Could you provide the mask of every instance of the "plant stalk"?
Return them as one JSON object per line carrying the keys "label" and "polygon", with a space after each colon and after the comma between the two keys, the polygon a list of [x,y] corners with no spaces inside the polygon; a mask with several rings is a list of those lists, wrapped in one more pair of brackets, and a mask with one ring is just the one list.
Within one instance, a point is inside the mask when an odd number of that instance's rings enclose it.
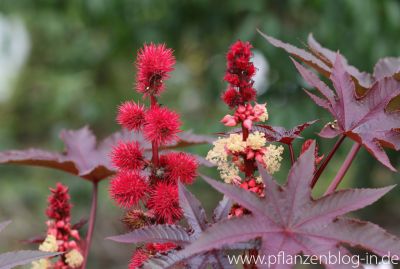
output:
{"label": "plant stalk", "polygon": [[[153,141],[152,144],[152,163],[155,169],[158,168],[159,164],[159,146],[157,142],[155,141]],[[151,108],[158,106],[157,98],[153,95],[150,96],[151,102]]]}
{"label": "plant stalk", "polygon": [[295,158],[293,146],[292,143],[288,144],[290,154],[291,164],[292,165],[294,164],[295,160]]}
{"label": "plant stalk", "polygon": [[358,152],[361,147],[361,144],[357,143],[355,143],[352,147],[337,174],[325,193],[325,195],[328,195],[334,192],[337,188],[343,179]]}
{"label": "plant stalk", "polygon": [[98,182],[93,182],[92,197],[90,216],[88,224],[88,230],[86,238],[86,245],[84,255],[84,260],[81,269],[85,269],[87,264],[89,254],[93,235],[96,218],[97,207],[98,199]]}
{"label": "plant stalk", "polygon": [[314,177],[311,183],[311,188],[313,188],[316,184],[322,173],[325,169],[328,164],[331,160],[334,155],[342,143],[345,138],[345,135],[341,135],[335,144],[327,157],[318,169],[314,176]]}

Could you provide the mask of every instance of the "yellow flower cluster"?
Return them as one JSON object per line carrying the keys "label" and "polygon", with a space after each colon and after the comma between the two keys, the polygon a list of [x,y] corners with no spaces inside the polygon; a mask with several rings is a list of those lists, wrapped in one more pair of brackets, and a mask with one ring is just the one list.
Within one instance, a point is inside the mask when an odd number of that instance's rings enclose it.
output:
{"label": "yellow flower cluster", "polygon": [[66,254],[65,255],[65,260],[68,265],[72,268],[77,268],[81,266],[83,262],[84,259],[82,255],[78,250],[74,249],[72,250]]}
{"label": "yellow flower cluster", "polygon": [[242,135],[240,134],[230,134],[230,136],[229,137],[225,139],[225,145],[227,149],[234,153],[238,153],[244,151],[246,147],[246,142],[242,140]]}
{"label": "yellow flower cluster", "polygon": [[278,171],[279,171],[281,164],[282,158],[282,154],[284,149],[283,146],[280,146],[270,145],[266,147],[267,151],[263,158],[264,163],[269,174],[273,174]]}
{"label": "yellow flower cluster", "polygon": [[246,141],[247,147],[248,147],[254,150],[258,150],[265,146],[266,142],[265,134],[257,131],[253,133],[250,133]]}
{"label": "yellow flower cluster", "polygon": [[40,260],[32,262],[32,266],[31,269],[50,269],[52,265],[50,261],[46,259],[40,259]]}
{"label": "yellow flower cluster", "polygon": [[47,236],[43,242],[39,247],[39,250],[46,252],[57,252],[58,248],[56,237],[53,235],[47,235]]}
{"label": "yellow flower cluster", "polygon": [[[206,159],[217,166],[217,168],[220,172],[220,176],[225,182],[230,183],[239,176],[239,170],[233,163],[228,162],[227,147],[229,138],[219,138],[212,144],[214,145],[213,149],[208,152]],[[234,137],[233,141],[237,141],[236,136],[234,133]],[[229,148],[229,151],[233,149],[237,146]]]}
{"label": "yellow flower cluster", "polygon": [[[250,133],[246,141],[242,141],[242,134],[230,134],[230,136],[225,138],[218,138],[213,144],[213,149],[208,152],[206,159],[217,166],[221,177],[226,183],[230,183],[235,179],[239,179],[239,170],[237,166],[228,160],[228,151],[235,153],[245,152],[246,148],[249,148],[253,150],[259,150],[265,147],[267,142],[264,134],[257,131],[255,133]],[[279,170],[282,157],[283,147],[281,146],[270,145],[266,147],[266,152],[263,158],[268,172],[272,174]]]}

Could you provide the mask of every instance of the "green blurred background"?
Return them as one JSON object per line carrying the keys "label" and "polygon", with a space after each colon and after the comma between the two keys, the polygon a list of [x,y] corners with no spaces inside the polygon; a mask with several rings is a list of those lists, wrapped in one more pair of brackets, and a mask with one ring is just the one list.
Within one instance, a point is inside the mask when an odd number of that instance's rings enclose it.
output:
{"label": "green blurred background", "polygon": [[[268,44],[256,32],[256,28],[285,41],[303,46],[310,31],[325,46],[341,52],[356,66],[370,72],[378,58],[386,56],[399,56],[400,32],[400,1],[349,0],[328,1],[284,0],[274,1],[152,0],[0,0],[0,150],[15,148],[21,149],[33,146],[54,150],[62,150],[62,144],[58,138],[61,128],[76,129],[88,123],[100,138],[120,129],[114,121],[117,105],[128,99],[140,99],[133,89],[135,71],[133,65],[137,49],[145,42],[164,42],[175,50],[177,66],[160,101],[182,114],[183,129],[205,134],[211,134],[225,130],[218,120],[229,111],[218,98],[225,87],[223,79],[225,64],[224,55],[230,44],[239,39],[252,41],[262,67],[260,102],[268,102],[271,124],[289,127],[302,122],[318,118],[320,122],[303,134],[307,138],[312,137],[330,118],[328,114],[314,105],[301,90],[303,84],[286,54]],[[90,184],[70,175],[48,169],[16,166],[0,166],[0,220],[13,219],[13,225],[0,235],[0,251],[33,247],[23,245],[19,241],[44,232],[46,199],[49,187],[60,181],[69,186],[74,204],[73,220],[88,216],[90,200]],[[89,268],[126,268],[133,246],[116,244],[103,238],[125,231],[119,221],[122,213],[107,196],[107,181],[101,183],[99,212],[89,264]],[[363,149],[348,173],[344,186],[376,187],[398,183],[399,175],[392,173],[378,163]],[[374,221],[396,234],[400,235],[399,187],[376,204],[357,213],[362,218]],[[351,144],[347,140],[324,174],[316,191],[320,193],[333,177]],[[210,211],[215,206],[219,196],[199,179],[191,188]],[[319,140],[322,152],[327,152],[335,141]],[[392,150],[390,157],[395,166],[399,168],[400,155]],[[283,181],[288,169],[287,158],[277,178]],[[191,150],[204,156],[209,147],[201,146]],[[209,175],[217,176],[213,169],[202,169]],[[301,141],[295,144],[298,153]]]}

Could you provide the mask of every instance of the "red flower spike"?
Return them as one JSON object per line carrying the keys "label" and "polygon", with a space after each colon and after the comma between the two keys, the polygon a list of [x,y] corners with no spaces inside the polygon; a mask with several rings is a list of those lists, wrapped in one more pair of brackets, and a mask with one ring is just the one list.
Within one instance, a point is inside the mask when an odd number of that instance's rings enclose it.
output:
{"label": "red flower spike", "polygon": [[157,45],[150,43],[152,44],[146,45],[141,49],[139,50],[136,63],[137,70],[137,82],[136,87],[137,91],[141,93],[145,96],[150,95],[159,95],[165,88],[164,81],[169,78],[169,72],[174,70],[175,59],[173,55],[173,51],[165,46],[165,44],[161,44]]}
{"label": "red flower spike", "polygon": [[253,82],[252,78],[255,74],[256,70],[253,64],[250,60],[252,54],[251,50],[252,46],[249,42],[243,42],[239,40],[233,44],[227,54],[227,69],[223,80],[227,81],[230,84],[228,89],[222,96],[223,101],[231,108],[235,107],[254,100],[256,96],[256,91],[253,87]]}
{"label": "red flower spike", "polygon": [[198,167],[198,164],[194,156],[185,153],[179,152],[169,153],[160,157],[165,160],[161,161],[165,164],[165,168],[166,178],[172,181],[176,184],[179,180],[185,184],[190,184],[193,182],[197,175],[196,171]]}
{"label": "red flower spike", "polygon": [[145,178],[137,171],[132,171],[124,170],[126,171],[121,171],[111,180],[109,189],[110,195],[121,207],[128,208],[137,205],[140,200],[144,197],[148,189],[148,185]]}
{"label": "red flower spike", "polygon": [[121,169],[139,170],[143,168],[145,163],[144,164],[144,159],[143,152],[138,142],[129,142],[127,143],[121,142],[112,150],[112,161],[115,166]]}
{"label": "red flower spike", "polygon": [[179,220],[182,216],[182,211],[179,205],[178,190],[177,185],[162,182],[158,182],[154,187],[154,188],[151,192],[150,197],[147,204],[147,207],[154,210],[156,217],[160,223],[164,222],[172,225],[175,221]]}
{"label": "red flower spike", "polygon": [[131,260],[128,268],[131,269],[136,269],[141,267],[145,261],[147,261],[150,255],[149,253],[141,248],[137,248],[139,249],[136,249],[131,258]]}
{"label": "red flower spike", "polygon": [[136,104],[136,103],[132,101],[128,101],[123,103],[123,104],[119,106],[118,111],[117,122],[124,127],[129,130],[140,130],[143,126],[145,121],[144,119],[145,113],[145,109],[143,105]]}
{"label": "red flower spike", "polygon": [[59,220],[69,219],[70,218],[70,214],[71,208],[69,191],[68,187],[65,186],[60,183],[57,183],[56,188],[52,189],[50,187],[51,194],[48,199],[48,207],[46,211],[46,215],[50,218],[58,221]]}
{"label": "red flower spike", "polygon": [[[54,265],[54,269],[60,269],[71,268],[70,261],[77,265],[82,262],[82,251],[80,248],[80,237],[78,231],[71,227],[71,216],[70,218],[71,210],[70,197],[68,188],[60,183],[57,183],[56,188],[52,189],[50,187],[51,193],[48,199],[48,206],[46,213],[49,219],[46,223],[47,229],[47,236],[45,242],[41,242],[39,249],[43,251],[54,251],[65,252]],[[76,260],[70,260],[69,254],[74,250]],[[53,243],[50,238],[54,238],[58,241]]]}
{"label": "red flower spike", "polygon": [[179,115],[175,112],[171,111],[164,107],[160,107],[156,106],[148,110],[145,116],[146,123],[144,127],[144,134],[147,140],[156,142],[160,145],[164,145],[179,139],[177,135],[180,131],[179,128],[181,124]]}

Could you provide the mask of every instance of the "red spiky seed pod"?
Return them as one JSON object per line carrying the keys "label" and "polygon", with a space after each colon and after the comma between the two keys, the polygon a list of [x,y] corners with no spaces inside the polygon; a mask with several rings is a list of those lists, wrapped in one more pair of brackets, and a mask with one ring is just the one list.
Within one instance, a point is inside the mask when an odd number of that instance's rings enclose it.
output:
{"label": "red spiky seed pod", "polygon": [[138,92],[144,94],[144,96],[153,95],[159,95],[165,88],[165,80],[169,78],[169,73],[174,70],[175,58],[174,58],[172,49],[167,48],[164,44],[160,44],[156,45],[151,43],[149,45],[145,44],[144,47],[139,50],[136,63],[137,71],[137,81],[136,88]]}
{"label": "red spiky seed pod", "polygon": [[149,212],[145,212],[136,208],[125,213],[124,218],[123,216],[122,222],[131,230],[142,228],[142,227],[150,225],[155,222],[155,217]]}
{"label": "red spiky seed pod", "polygon": [[156,142],[160,145],[164,145],[179,139],[177,135],[180,131],[179,128],[181,124],[179,115],[175,112],[168,109],[164,107],[155,106],[148,110],[145,116],[146,123],[144,127],[144,134],[147,140],[154,142]]}
{"label": "red spiky seed pod", "polygon": [[147,251],[141,248],[137,248],[133,254],[128,268],[131,269],[135,269],[140,268],[143,264],[143,263],[149,259],[150,255],[151,254]]}
{"label": "red spiky seed pod", "polygon": [[145,117],[145,110],[144,105],[141,105],[136,103],[132,101],[127,101],[120,105],[118,108],[117,122],[124,127],[129,130],[140,130],[143,126],[145,122],[144,115]]}
{"label": "red spiky seed pod", "polygon": [[196,170],[197,171],[198,164],[194,156],[185,153],[179,152],[172,152],[174,153],[169,153],[165,155],[161,156],[162,162],[165,166],[165,177],[169,180],[176,184],[178,180],[185,184],[191,184],[197,176]]}
{"label": "red spiky seed pod", "polygon": [[179,205],[178,189],[177,185],[163,182],[158,182],[151,191],[150,196],[147,203],[147,207],[153,210],[157,219],[161,223],[166,223],[171,224],[178,220],[182,217],[182,211]]}
{"label": "red spiky seed pod", "polygon": [[145,198],[146,193],[149,187],[146,181],[145,177],[141,176],[139,172],[137,171],[122,170],[117,173],[111,180],[109,190],[110,195],[121,207],[125,208],[129,208],[138,204],[141,199]]}
{"label": "red spiky seed pod", "polygon": [[149,252],[154,253],[164,253],[176,248],[178,247],[174,243],[168,242],[166,243],[152,243],[146,244],[146,248]]}
{"label": "red spiky seed pod", "polygon": [[139,170],[143,168],[145,163],[144,160],[143,151],[140,147],[139,142],[119,142],[117,146],[114,147],[111,155],[113,164],[117,167],[121,169]]}

